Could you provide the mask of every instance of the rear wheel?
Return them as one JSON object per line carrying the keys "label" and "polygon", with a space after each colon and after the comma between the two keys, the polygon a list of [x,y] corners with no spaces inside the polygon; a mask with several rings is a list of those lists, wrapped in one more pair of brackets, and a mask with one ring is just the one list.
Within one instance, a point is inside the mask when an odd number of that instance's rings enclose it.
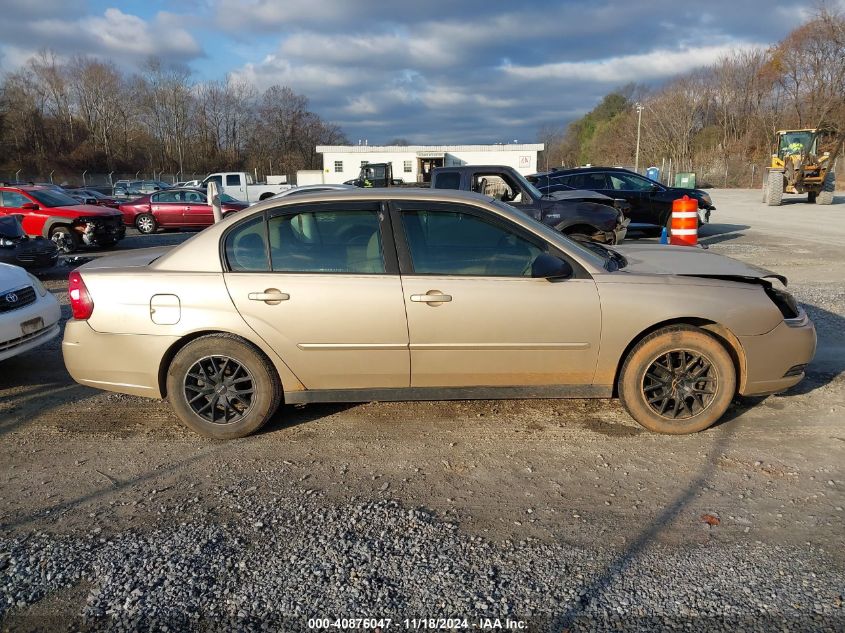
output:
{"label": "rear wheel", "polygon": [[80,239],[77,233],[73,231],[70,227],[64,226],[56,226],[50,230],[50,238],[56,245],[60,253],[66,254],[76,252],[80,244]]}
{"label": "rear wheel", "polygon": [[158,227],[158,223],[153,215],[148,213],[142,213],[135,218],[135,225],[139,232],[143,234],[151,234],[155,233]]}
{"label": "rear wheel", "polygon": [[253,346],[231,335],[208,335],[190,342],[176,354],[167,372],[167,391],[170,404],[183,423],[199,434],[216,439],[232,439],[246,436],[260,429],[276,411],[282,399],[282,390],[276,371],[268,360]]}
{"label": "rear wheel", "polygon": [[691,326],[673,326],[651,333],[636,345],[625,360],[620,375],[618,386],[619,396],[628,413],[642,426],[654,432],[668,434],[688,434],[706,429],[720,419],[730,404],[736,390],[736,372],[731,358],[724,346],[708,332]]}
{"label": "rear wheel", "polygon": [[826,175],[821,192],[818,193],[816,200],[817,204],[828,205],[832,204],[834,195],[835,185],[835,172],[829,171]]}
{"label": "rear wheel", "polygon": [[778,171],[769,171],[767,177],[766,185],[767,189],[766,196],[768,206],[781,206],[783,195],[784,177],[782,172]]}

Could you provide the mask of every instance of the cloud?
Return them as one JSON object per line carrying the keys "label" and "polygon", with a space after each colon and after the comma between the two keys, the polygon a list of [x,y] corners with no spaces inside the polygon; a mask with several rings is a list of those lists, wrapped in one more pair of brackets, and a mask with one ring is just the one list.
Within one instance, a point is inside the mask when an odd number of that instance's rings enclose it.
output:
{"label": "cloud", "polygon": [[694,47],[673,50],[661,49],[639,54],[593,60],[544,64],[533,66],[503,65],[502,69],[506,74],[529,80],[559,80],[599,82],[616,84],[630,82],[643,82],[676,76],[702,66],[713,64],[721,57],[735,50],[752,49],[754,45],[747,43],[735,43],[731,45]]}
{"label": "cloud", "polygon": [[63,58],[79,54],[111,59],[121,62],[137,63],[151,56],[157,56],[168,62],[185,62],[203,55],[203,50],[191,33],[184,28],[184,18],[171,13],[161,11],[148,20],[113,8],[107,8],[102,15],[88,15],[71,19],[40,15],[35,15],[29,20],[21,20],[13,30],[9,30],[2,50],[4,66],[7,70],[15,67],[40,49],[49,48]]}

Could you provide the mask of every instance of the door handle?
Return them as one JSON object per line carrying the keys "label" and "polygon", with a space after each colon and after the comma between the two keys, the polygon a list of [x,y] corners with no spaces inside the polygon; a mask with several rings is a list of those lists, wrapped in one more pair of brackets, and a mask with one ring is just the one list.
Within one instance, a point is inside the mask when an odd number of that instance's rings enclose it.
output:
{"label": "door handle", "polygon": [[290,299],[290,295],[282,292],[276,289],[271,288],[266,290],[263,292],[253,292],[248,294],[248,299],[255,301],[262,301],[270,305],[276,305],[282,302]]}
{"label": "door handle", "polygon": [[410,298],[412,302],[422,302],[431,304],[436,303],[450,302],[452,299],[451,295],[444,294],[437,290],[432,290],[424,294],[419,294],[411,295]]}

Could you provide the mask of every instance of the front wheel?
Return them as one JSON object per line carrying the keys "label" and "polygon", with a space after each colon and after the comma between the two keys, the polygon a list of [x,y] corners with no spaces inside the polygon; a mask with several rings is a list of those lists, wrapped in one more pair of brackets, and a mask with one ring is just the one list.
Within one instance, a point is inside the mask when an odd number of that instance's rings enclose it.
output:
{"label": "front wheel", "polygon": [[250,435],[262,427],[278,408],[282,398],[281,385],[274,367],[255,347],[231,335],[207,335],[191,341],[174,356],[167,373],[167,397],[175,412],[184,424],[199,434],[216,439],[233,439]]}
{"label": "front wheel", "polygon": [[818,194],[816,200],[818,204],[825,205],[829,205],[833,203],[835,188],[835,182],[836,178],[834,172],[830,171],[826,175],[823,184],[822,189]]}
{"label": "front wheel", "polygon": [[625,360],[620,375],[618,386],[619,396],[627,411],[640,425],[654,432],[668,434],[687,434],[704,430],[719,420],[728,408],[736,390],[736,373],[732,359],[720,341],[706,331],[690,326],[672,326],[657,331],[647,336],[634,347]]}
{"label": "front wheel", "polygon": [[56,245],[60,253],[67,254],[72,253],[77,251],[80,245],[80,239],[77,233],[70,228],[65,226],[57,226],[50,230],[50,238]]}

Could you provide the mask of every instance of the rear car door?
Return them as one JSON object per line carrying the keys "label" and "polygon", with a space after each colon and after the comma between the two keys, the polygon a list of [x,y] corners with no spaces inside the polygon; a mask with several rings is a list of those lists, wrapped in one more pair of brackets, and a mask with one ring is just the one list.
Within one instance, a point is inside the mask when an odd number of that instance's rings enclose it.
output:
{"label": "rear car door", "polygon": [[456,203],[415,202],[392,203],[392,213],[402,274],[402,285],[408,321],[412,387],[545,386],[592,385],[601,330],[601,315],[596,283],[584,272],[571,279],[555,281],[531,277],[531,265],[538,255],[551,249],[542,239],[511,223],[480,208]]}
{"label": "rear car door", "polygon": [[181,192],[171,191],[163,191],[161,192],[153,193],[150,197],[151,210],[158,223],[163,226],[179,226],[183,225],[184,208],[185,204],[181,197]]}
{"label": "rear car door", "polygon": [[342,203],[311,203],[287,205],[237,223],[223,235],[226,266],[225,279],[231,298],[244,320],[285,362],[307,389],[397,388],[410,386],[410,362],[404,301],[389,218],[377,202],[350,201]]}

